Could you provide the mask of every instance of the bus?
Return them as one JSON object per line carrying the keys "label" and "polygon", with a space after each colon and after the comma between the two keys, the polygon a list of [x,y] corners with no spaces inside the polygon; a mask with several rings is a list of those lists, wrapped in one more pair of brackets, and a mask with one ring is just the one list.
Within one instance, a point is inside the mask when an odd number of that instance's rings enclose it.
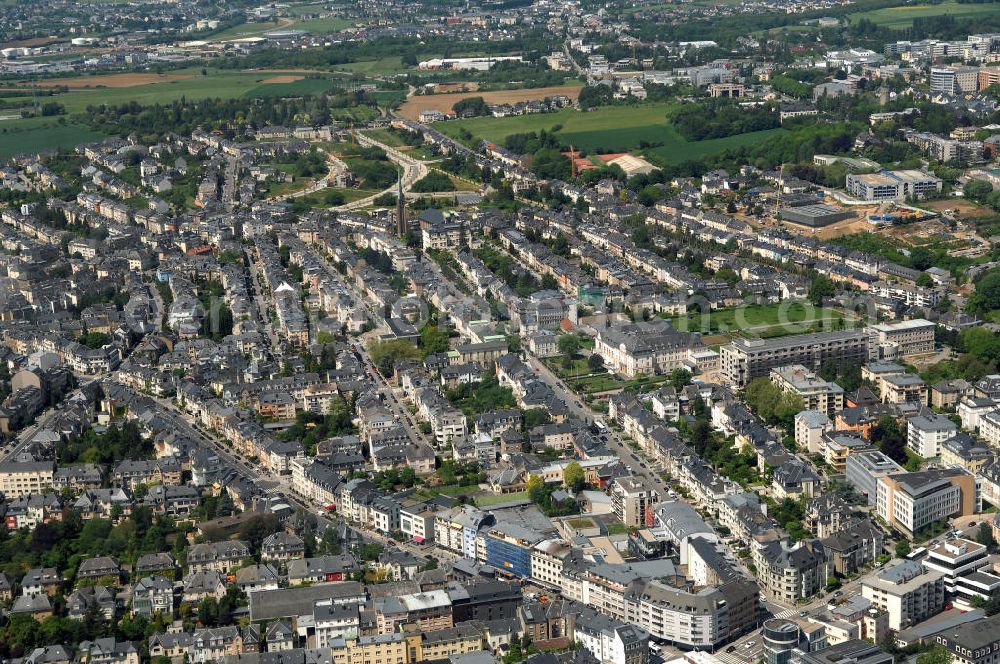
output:
{"label": "bus", "polygon": [[924,547],[918,547],[905,556],[907,560],[915,560],[923,556],[928,550]]}
{"label": "bus", "polygon": [[603,421],[599,419],[595,419],[594,424],[599,431],[599,432],[604,433],[607,429],[607,428]]}

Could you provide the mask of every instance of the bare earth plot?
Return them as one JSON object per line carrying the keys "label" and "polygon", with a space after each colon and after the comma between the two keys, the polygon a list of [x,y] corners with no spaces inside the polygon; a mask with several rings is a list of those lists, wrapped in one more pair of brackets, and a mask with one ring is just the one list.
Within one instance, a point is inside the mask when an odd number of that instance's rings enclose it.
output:
{"label": "bare earth plot", "polygon": [[400,109],[399,114],[405,118],[416,120],[422,111],[435,110],[445,113],[451,110],[454,104],[463,99],[474,97],[482,97],[487,104],[513,103],[525,101],[541,100],[547,97],[563,95],[576,101],[582,88],[578,86],[554,86],[550,87],[516,90],[504,90],[496,91],[410,96]]}

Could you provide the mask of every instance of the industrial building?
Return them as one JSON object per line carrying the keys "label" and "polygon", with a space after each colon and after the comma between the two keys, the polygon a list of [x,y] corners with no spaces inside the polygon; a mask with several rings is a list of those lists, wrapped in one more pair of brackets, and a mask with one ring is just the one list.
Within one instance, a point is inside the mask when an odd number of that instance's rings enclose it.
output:
{"label": "industrial building", "polygon": [[794,208],[784,207],[780,210],[781,220],[810,227],[824,227],[842,221],[855,218],[854,212],[823,204],[813,204]]}

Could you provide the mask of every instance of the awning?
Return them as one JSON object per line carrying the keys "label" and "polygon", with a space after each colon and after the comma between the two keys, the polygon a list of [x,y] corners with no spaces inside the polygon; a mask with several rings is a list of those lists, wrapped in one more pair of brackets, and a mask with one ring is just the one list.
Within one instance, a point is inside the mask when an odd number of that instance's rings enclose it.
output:
{"label": "awning", "polygon": [[425,541],[423,537],[419,536],[413,536],[412,539],[414,542],[422,544]]}

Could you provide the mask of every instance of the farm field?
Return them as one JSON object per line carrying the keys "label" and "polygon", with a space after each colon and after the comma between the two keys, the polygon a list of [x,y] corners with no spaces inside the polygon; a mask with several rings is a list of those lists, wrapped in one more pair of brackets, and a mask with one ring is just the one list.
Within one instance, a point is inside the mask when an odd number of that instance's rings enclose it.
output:
{"label": "farm field", "polygon": [[896,29],[911,27],[914,19],[938,16],[946,14],[955,18],[964,18],[994,14],[997,10],[996,6],[990,3],[978,4],[960,4],[954,0],[945,0],[938,4],[920,4],[899,6],[849,14],[848,18],[853,24],[862,19],[867,19],[880,26]]}
{"label": "farm field", "polygon": [[331,69],[342,71],[346,71],[354,73],[376,75],[384,75],[402,72],[404,68],[400,56],[387,56],[374,60],[370,60],[334,65]]}
{"label": "farm field", "polygon": [[335,82],[324,78],[305,78],[301,76],[285,75],[287,76],[275,76],[262,80],[261,84],[247,91],[244,96],[257,98],[278,97],[289,97],[311,95],[321,95],[342,86]]}
{"label": "farm field", "polygon": [[639,105],[602,107],[588,112],[566,109],[553,113],[500,118],[476,118],[436,123],[435,127],[448,135],[458,138],[462,129],[466,129],[478,138],[499,143],[512,134],[551,129],[556,125],[562,125],[557,135],[563,144],[594,151],[616,151],[638,149],[641,141],[660,145],[639,151],[670,163],[676,163],[718,153],[730,148],[751,144],[785,133],[784,129],[773,129],[717,139],[698,141],[686,141],[665,119],[672,105],[663,103]]}
{"label": "farm field", "polygon": [[122,104],[134,101],[142,104],[169,103],[182,97],[191,100],[210,98],[227,98],[238,97],[256,89],[274,90],[283,86],[292,86],[312,81],[307,79],[290,83],[266,84],[261,82],[275,77],[274,73],[244,71],[210,70],[203,76],[200,69],[179,70],[168,80],[154,82],[141,78],[133,78],[131,86],[124,87],[119,76],[157,76],[144,74],[132,75],[114,75],[103,77],[82,77],[78,79],[57,79],[63,86],[72,81],[79,81],[83,84],[97,85],[97,79],[115,79],[116,87],[85,88],[47,97],[46,101],[56,101],[64,105],[69,114],[83,112],[88,106],[103,104]]}
{"label": "farm field", "polygon": [[69,122],[64,125],[58,123],[56,119],[46,117],[21,120],[0,121],[0,160],[4,160],[16,154],[57,148],[62,149],[71,149],[78,144],[100,140],[104,138],[103,134],[91,130],[85,126]]}
{"label": "farm field", "polygon": [[171,82],[191,78],[193,74],[171,74],[139,73],[129,73],[71,77],[56,79],[46,79],[35,82],[19,81],[19,85],[33,85],[41,87],[98,88],[130,88],[143,85]]}
{"label": "farm field", "polygon": [[[415,120],[419,117],[420,113],[427,110],[449,111],[455,103],[463,99],[474,97],[482,97],[486,103],[494,104],[538,100],[551,96],[564,95],[575,100],[579,95],[581,87],[577,85],[566,85],[540,88],[513,90],[483,91],[434,95],[410,96],[399,110],[401,116]],[[491,118],[476,118],[475,120],[488,120]],[[499,120],[517,119],[521,118],[505,118]]]}

